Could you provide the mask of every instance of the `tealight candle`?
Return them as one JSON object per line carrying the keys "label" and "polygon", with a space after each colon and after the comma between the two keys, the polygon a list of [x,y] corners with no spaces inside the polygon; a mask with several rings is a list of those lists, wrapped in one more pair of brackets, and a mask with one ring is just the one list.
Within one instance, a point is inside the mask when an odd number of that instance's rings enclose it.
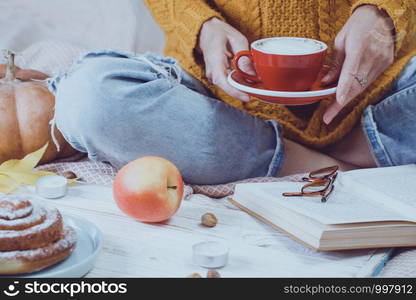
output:
{"label": "tealight candle", "polygon": [[203,267],[208,268],[219,268],[224,266],[227,264],[229,251],[227,245],[221,242],[215,241],[207,241],[201,242],[193,245],[193,259],[195,263]]}
{"label": "tealight candle", "polygon": [[50,176],[44,176],[40,178],[36,181],[36,191],[39,196],[46,198],[59,198],[65,196],[67,191],[67,179],[64,177],[56,175],[52,175]]}

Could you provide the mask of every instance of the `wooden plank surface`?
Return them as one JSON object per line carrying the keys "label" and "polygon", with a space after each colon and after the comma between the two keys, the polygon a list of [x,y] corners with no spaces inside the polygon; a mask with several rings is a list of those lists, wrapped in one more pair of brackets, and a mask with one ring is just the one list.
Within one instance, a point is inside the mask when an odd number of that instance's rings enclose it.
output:
{"label": "wooden plank surface", "polygon": [[[102,232],[104,244],[96,264],[87,277],[185,277],[194,272],[204,275],[207,270],[194,264],[192,260],[192,245],[200,241],[219,240],[227,243],[230,249],[229,263],[219,271],[223,277],[307,277],[311,276],[336,277],[369,276],[377,264],[385,258],[388,250],[360,250],[329,252],[318,252],[308,248],[285,235],[274,230],[241,211],[184,201],[179,211],[167,222],[158,224],[147,224],[139,222],[123,214],[113,200],[111,187],[91,185],[70,186],[67,197],[55,200],[42,200],[46,205],[55,206],[64,213],[84,218],[96,224]],[[209,228],[200,225],[200,216],[207,212],[215,213],[219,221],[217,227]]]}

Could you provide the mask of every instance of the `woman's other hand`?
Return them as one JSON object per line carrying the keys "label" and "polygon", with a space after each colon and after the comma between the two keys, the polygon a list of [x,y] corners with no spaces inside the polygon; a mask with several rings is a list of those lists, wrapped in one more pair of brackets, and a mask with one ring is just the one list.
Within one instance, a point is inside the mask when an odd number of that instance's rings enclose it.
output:
{"label": "woman's other hand", "polygon": [[346,104],[361,93],[379,77],[394,61],[394,26],[393,22],[385,12],[372,5],[364,5],[357,8],[337,36],[335,40],[335,54],[331,71],[322,80],[322,84],[329,84],[334,82],[339,78],[336,99],[328,108],[324,115],[323,119],[326,124],[330,123],[333,119]]}
{"label": "woman's other hand", "polygon": [[[230,86],[227,81],[227,76],[231,70],[230,61],[237,52],[245,50],[248,50],[249,45],[246,37],[237,30],[228,24],[216,18],[213,18],[204,23],[201,30],[199,40],[199,47],[204,57],[206,77],[213,84],[219,87],[231,96],[239,99],[243,101],[249,101],[249,96],[246,94]],[[243,57],[240,61],[239,67],[249,73],[254,74],[253,68],[249,58]]]}

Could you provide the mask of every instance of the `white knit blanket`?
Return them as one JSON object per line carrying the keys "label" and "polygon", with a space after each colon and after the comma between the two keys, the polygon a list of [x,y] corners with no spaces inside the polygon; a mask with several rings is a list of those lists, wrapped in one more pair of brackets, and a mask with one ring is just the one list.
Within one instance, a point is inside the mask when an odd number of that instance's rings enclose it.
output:
{"label": "white knit blanket", "polygon": [[9,49],[14,50],[21,54],[17,59],[17,64],[22,67],[36,69],[47,74],[52,74],[66,69],[73,59],[83,52],[110,48],[139,53],[148,51],[161,54],[164,46],[163,34],[144,5],[141,0],[45,0],[0,0],[0,49]]}

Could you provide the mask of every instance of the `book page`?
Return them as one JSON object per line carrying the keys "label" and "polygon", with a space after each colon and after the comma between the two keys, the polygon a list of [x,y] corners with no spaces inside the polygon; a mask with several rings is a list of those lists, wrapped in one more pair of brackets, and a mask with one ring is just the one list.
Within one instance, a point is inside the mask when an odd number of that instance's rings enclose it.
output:
{"label": "book page", "polygon": [[411,165],[384,168],[355,170],[344,173],[345,177],[351,180],[351,184],[356,186],[357,191],[361,191],[363,193],[369,193],[375,197],[371,197],[372,200],[384,205],[392,210],[394,210],[406,215],[415,221],[416,215],[416,165]]}
{"label": "book page", "polygon": [[289,182],[261,183],[251,184],[250,189],[253,189],[253,193],[258,194],[260,201],[268,201],[268,204],[262,203],[264,207],[270,206],[270,209],[278,211],[278,206],[280,205],[325,224],[339,224],[365,222],[412,220],[401,213],[393,210],[382,202],[374,202],[367,193],[361,193],[349,184],[350,180],[346,180],[348,184],[343,180],[344,174],[340,173],[335,183],[334,189],[326,202],[322,204],[320,196],[306,197],[286,197],[281,194],[285,192],[295,192],[299,191],[305,183]]}

